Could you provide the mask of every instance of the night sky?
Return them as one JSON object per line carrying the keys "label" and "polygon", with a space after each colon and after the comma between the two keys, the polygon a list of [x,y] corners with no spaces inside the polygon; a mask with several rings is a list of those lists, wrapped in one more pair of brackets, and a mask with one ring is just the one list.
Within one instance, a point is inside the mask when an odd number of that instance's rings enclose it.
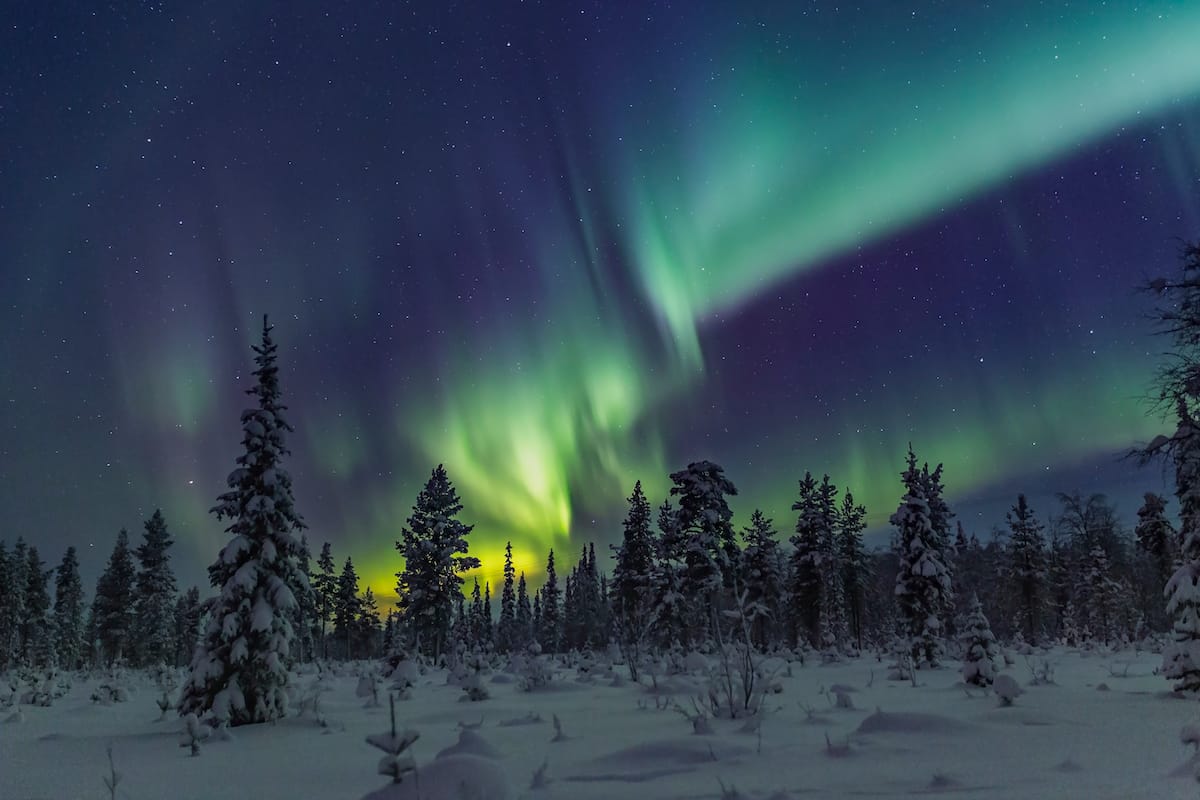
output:
{"label": "night sky", "polygon": [[614,541],[635,478],[660,502],[671,471],[702,457],[719,461],[739,488],[736,524],[760,505],[788,532],[796,480],[810,469],[852,489],[881,535],[899,499],[904,450],[911,440],[921,458],[945,462],[949,498],[969,530],[985,536],[1020,490],[1046,515],[1056,490],[1107,491],[1130,519],[1142,491],[1170,489],[1161,469],[1137,470],[1117,455],[1163,429],[1142,402],[1158,352],[1136,284],[1175,267],[1181,238],[1200,238],[1200,3],[863,3],[858,9],[810,3],[436,2],[406,3],[19,3],[6,7],[0,57],[0,540],[25,536],[54,564],[67,544],[79,545],[90,584],[123,525],[134,531],[160,505],[175,536],[180,583],[198,583],[226,536],[208,513],[239,451],[239,421],[262,313],[273,315],[294,436],[290,467],[314,548],[329,539],[339,561],[350,553],[377,593],[391,595],[399,562],[392,545],[430,468],[444,461],[476,528],[471,546],[495,581],[505,540],[512,538],[519,568],[535,571],[548,549]]}

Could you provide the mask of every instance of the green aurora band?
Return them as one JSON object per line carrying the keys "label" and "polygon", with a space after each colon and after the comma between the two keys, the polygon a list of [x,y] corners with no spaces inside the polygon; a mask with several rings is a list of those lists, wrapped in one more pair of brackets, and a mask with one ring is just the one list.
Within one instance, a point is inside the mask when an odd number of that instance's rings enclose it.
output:
{"label": "green aurora band", "polygon": [[[1200,4],[1156,3],[1132,14],[1106,9],[1068,20],[1006,16],[1002,10],[931,57],[926,42],[838,41],[843,63],[883,62],[842,84],[822,82],[822,65],[836,60],[827,43],[808,41],[801,56],[762,57],[736,36],[712,59],[712,73],[696,78],[690,61],[635,104],[603,106],[614,119],[603,127],[627,132],[608,157],[619,179],[604,211],[622,220],[625,251],[663,332],[659,359],[648,357],[643,343],[622,335],[628,324],[621,312],[589,293],[589,281],[604,274],[590,230],[596,201],[574,169],[575,209],[582,234],[546,244],[544,270],[571,285],[557,306],[571,313],[532,325],[503,370],[474,362],[427,408],[402,410],[396,423],[432,461],[445,461],[478,528],[485,575],[495,583],[504,540],[513,538],[525,569],[542,561],[546,547],[567,547],[575,502],[586,492],[618,505],[638,477],[661,496],[669,469],[647,412],[703,386],[705,362],[699,335],[704,324],[837,255],[902,229],[1085,143],[1200,91]],[[736,507],[765,506],[786,531],[795,478],[805,470],[827,471],[869,506],[872,524],[883,525],[894,504],[901,454],[916,431],[919,455],[946,463],[953,497],[1015,475],[1030,462],[1066,463],[1123,448],[1157,431],[1138,403],[1150,373],[1133,347],[1119,362],[1094,363],[1028,387],[1034,403],[996,403],[1008,391],[996,377],[965,388],[952,409],[923,406],[905,426],[872,435],[854,431],[862,420],[891,420],[902,387],[819,425],[833,434],[813,438],[811,423],[780,422],[779,440],[799,439],[796,450],[771,453],[762,463],[795,463],[783,485],[763,486],[770,474],[730,476],[751,491]],[[380,551],[368,574],[378,592],[389,586],[396,560]],[[368,527],[393,531],[395,517],[389,514]],[[1076,401],[1081,392],[1093,400],[1081,414]]]}

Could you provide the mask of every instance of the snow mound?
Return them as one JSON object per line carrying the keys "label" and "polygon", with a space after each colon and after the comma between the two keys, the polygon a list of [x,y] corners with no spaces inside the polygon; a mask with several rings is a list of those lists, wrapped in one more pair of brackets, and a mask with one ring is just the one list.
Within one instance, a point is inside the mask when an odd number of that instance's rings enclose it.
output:
{"label": "snow mound", "polygon": [[453,754],[439,757],[418,769],[415,778],[411,776],[401,784],[389,784],[364,796],[361,800],[460,800],[465,797],[474,800],[513,800],[516,795],[503,769],[493,760],[468,754]]}
{"label": "snow mound", "polygon": [[913,712],[884,712],[880,710],[864,719],[857,729],[858,734],[897,733],[955,734],[970,730],[970,725],[950,718],[932,714]]}
{"label": "snow mound", "polygon": [[752,752],[749,748],[733,743],[700,737],[683,737],[642,743],[594,759],[597,763],[645,766],[659,764],[686,765],[710,763],[716,760],[722,761],[747,756]]}
{"label": "snow mound", "polygon": [[435,759],[441,759],[459,755],[469,755],[475,757],[495,760],[502,757],[501,753],[474,730],[464,729],[460,733],[458,742],[442,750],[436,755]]}

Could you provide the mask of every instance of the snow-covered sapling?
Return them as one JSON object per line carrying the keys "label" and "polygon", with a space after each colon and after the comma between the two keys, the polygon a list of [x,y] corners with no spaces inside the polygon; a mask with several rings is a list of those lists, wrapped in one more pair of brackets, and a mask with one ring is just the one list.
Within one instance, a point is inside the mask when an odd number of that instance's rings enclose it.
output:
{"label": "snow-covered sapling", "polygon": [[367,735],[366,739],[367,743],[383,751],[385,755],[378,764],[378,773],[391,776],[393,783],[401,783],[405,775],[417,771],[412,755],[405,752],[419,737],[419,733],[410,729],[398,734],[396,729],[395,710],[395,699],[389,695],[390,721],[390,729],[388,733]]}
{"label": "snow-covered sapling", "polygon": [[208,725],[201,722],[195,713],[190,712],[182,717],[183,727],[178,746],[189,748],[191,756],[199,756],[201,743],[212,735],[213,729]]}
{"label": "snow-covered sapling", "polygon": [[555,732],[552,742],[559,742],[566,741],[569,737],[564,733],[560,719],[557,714],[553,714],[553,725]]}
{"label": "snow-covered sapling", "polygon": [[999,649],[978,597],[973,597],[962,640],[964,647],[962,673],[963,683],[984,687],[991,686],[998,672]]}
{"label": "snow-covered sapling", "polygon": [[551,782],[547,776],[548,766],[548,758],[534,771],[530,785],[530,790],[536,790],[545,788]]}
{"label": "snow-covered sapling", "polygon": [[110,744],[106,749],[109,767],[109,773],[101,777],[104,784],[109,793],[110,800],[116,800],[117,794],[117,788],[121,781],[122,775],[115,768],[112,745]]}
{"label": "snow-covered sapling", "polygon": [[374,665],[368,667],[360,676],[356,689],[356,696],[365,700],[364,708],[376,708],[380,706],[379,695],[382,685],[382,679]]}
{"label": "snow-covered sapling", "polygon": [[995,677],[992,688],[996,695],[1000,700],[1002,706],[1011,706],[1016,698],[1024,692],[1013,677],[1005,673]]}

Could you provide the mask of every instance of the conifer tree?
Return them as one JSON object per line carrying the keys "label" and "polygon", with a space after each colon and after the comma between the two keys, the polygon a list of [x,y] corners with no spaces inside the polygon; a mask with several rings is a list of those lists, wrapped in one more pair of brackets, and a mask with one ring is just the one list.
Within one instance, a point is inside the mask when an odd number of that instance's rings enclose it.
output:
{"label": "conifer tree", "polygon": [[917,459],[910,446],[907,458],[907,468],[902,475],[905,491],[898,510],[889,520],[897,529],[895,547],[899,565],[896,581],[895,594],[907,636],[914,665],[919,665],[923,659],[931,665],[936,666],[942,651],[940,640],[943,634],[942,616],[949,603],[951,583],[939,534],[934,529],[930,514],[930,502],[927,494],[931,484],[917,468]]}
{"label": "conifer tree", "polygon": [[24,603],[24,583],[16,578],[16,555],[10,555],[4,542],[0,540],[0,671],[4,671],[17,664],[19,651],[19,629]]}
{"label": "conifer tree", "polygon": [[1157,437],[1141,453],[1145,459],[1167,455],[1175,469],[1175,492],[1179,507],[1179,562],[1164,590],[1167,600],[1167,612],[1173,621],[1173,639],[1163,651],[1163,675],[1177,681],[1176,690],[1200,692],[1200,591],[1196,588],[1200,577],[1200,426],[1196,418],[1200,402],[1200,242],[1184,246],[1180,275],[1173,279],[1155,279],[1147,286],[1162,299],[1157,311],[1158,332],[1171,340],[1170,360],[1161,368],[1156,380],[1161,411],[1172,415],[1176,424],[1174,435]]}
{"label": "conifer tree", "polygon": [[782,572],[782,559],[776,532],[771,519],[766,517],[760,509],[755,509],[752,513],[749,526],[744,529],[742,534],[745,545],[742,558],[743,584],[746,595],[745,610],[750,623],[752,641],[758,648],[766,649],[773,639],[777,621],[776,615],[783,606],[785,576]]}
{"label": "conifer tree", "polygon": [[358,650],[363,658],[372,658],[376,656],[380,648],[380,624],[377,600],[371,587],[368,586],[359,601],[359,617],[357,623],[358,638],[360,643]]}
{"label": "conifer tree", "polygon": [[332,556],[330,542],[324,542],[318,560],[318,572],[313,578],[313,590],[320,627],[320,641],[322,657],[328,659],[327,625],[332,621],[338,595],[338,585],[335,562]]}
{"label": "conifer tree", "polygon": [[438,465],[420,493],[396,547],[405,560],[404,570],[397,573],[399,608],[406,625],[416,637],[416,645],[420,651],[437,658],[443,651],[446,633],[450,627],[456,596],[461,598],[462,574],[481,565],[479,559],[468,554],[467,536],[472,528],[456,518],[463,507],[443,465]]}
{"label": "conifer tree", "polygon": [[234,726],[275,720],[287,714],[288,663],[292,660],[295,632],[292,626],[298,595],[309,590],[306,577],[298,566],[299,542],[295,534],[305,526],[294,505],[291,477],[281,463],[288,453],[285,435],[293,430],[284,417],[277,362],[277,347],[271,336],[272,328],[264,315],[260,345],[255,346],[255,385],[246,391],[257,400],[255,406],[241,413],[243,451],[227,479],[228,491],[221,495],[212,511],[219,520],[229,521],[226,531],[231,537],[209,569],[210,583],[219,591],[212,603],[202,644],[196,651],[180,702],[180,714],[208,715]]}
{"label": "conifer tree", "polygon": [[174,544],[160,509],[155,511],[144,525],[143,542],[135,549],[140,566],[136,581],[135,654],[135,662],[140,665],[172,664],[175,653],[174,620],[174,607],[176,599],[176,581],[170,565],[168,549]]}
{"label": "conifer tree", "polygon": [[518,576],[514,637],[511,644],[511,648],[525,648],[532,639],[533,621],[532,609],[528,593],[525,575],[523,571]]}
{"label": "conifer tree", "polygon": [[658,508],[656,523],[659,533],[655,543],[656,552],[654,582],[656,587],[657,609],[656,639],[661,646],[669,646],[684,639],[688,607],[680,588],[684,565],[685,550],[683,539],[675,534],[675,512],[668,497]]}
{"label": "conifer tree", "polygon": [[821,642],[827,656],[839,654],[846,646],[848,635],[843,578],[842,552],[838,545],[835,533],[837,512],[836,505],[836,488],[831,482],[829,476],[825,475],[818,490],[818,508],[821,519],[819,549],[820,599],[820,628]]}
{"label": "conifer tree", "polygon": [[562,643],[562,624],[560,598],[555,563],[554,550],[550,549],[548,556],[546,572],[546,580],[540,592],[540,627],[538,631],[538,640],[544,653],[558,653]]}
{"label": "conifer tree", "polygon": [[10,661],[12,666],[28,663],[28,654],[26,638],[27,632],[26,623],[28,616],[27,602],[29,559],[28,546],[22,537],[18,537],[9,559],[9,568],[8,581],[11,624]]}
{"label": "conifer tree", "polygon": [[541,598],[541,589],[535,591],[533,601],[531,619],[531,641],[535,643],[540,647],[542,642],[542,623],[543,625]]}
{"label": "conifer tree", "polygon": [[481,639],[481,643],[488,645],[492,644],[494,639],[492,608],[490,586],[490,582],[485,582],[483,600],[481,608],[480,627]]}
{"label": "conifer tree", "polygon": [[174,613],[175,621],[174,664],[190,664],[200,637],[204,606],[201,600],[198,587],[192,586],[177,599]]}
{"label": "conifer tree", "polygon": [[135,592],[136,568],[132,552],[129,547],[127,530],[121,529],[106,568],[98,579],[93,604],[93,620],[94,632],[103,659],[109,664],[130,656],[135,620]]}
{"label": "conifer tree", "polygon": [[708,460],[690,463],[685,469],[671,474],[670,495],[679,499],[669,534],[680,543],[672,546],[683,550],[683,570],[680,576],[680,590],[684,597],[692,598],[694,613],[686,617],[685,645],[699,643],[715,623],[723,590],[732,587],[737,572],[739,555],[731,522],[732,514],[725,497],[738,495],[737,489],[725,475],[721,466]]}
{"label": "conifer tree", "polygon": [[866,594],[871,578],[871,561],[864,550],[863,533],[866,527],[866,507],[856,504],[852,494],[847,489],[837,516],[836,522],[842,557],[843,579],[849,627],[857,647],[861,652],[863,645],[863,623]]}
{"label": "conifer tree", "polygon": [[1045,544],[1042,534],[1043,527],[1036,519],[1024,494],[1019,494],[1016,503],[1006,517],[1010,529],[1009,536],[1007,571],[1011,589],[1016,595],[1024,638],[1030,642],[1035,642],[1040,634],[1045,582],[1047,575]]}
{"label": "conifer tree", "polygon": [[1138,521],[1135,531],[1137,545],[1149,558],[1153,566],[1153,583],[1158,590],[1165,587],[1175,569],[1175,562],[1178,556],[1177,535],[1165,512],[1166,504],[1165,498],[1155,493],[1145,493],[1143,506],[1137,511]]}
{"label": "conifer tree", "polygon": [[25,662],[37,668],[51,666],[54,660],[54,640],[50,617],[51,603],[48,584],[50,572],[46,570],[36,546],[28,546],[27,559],[24,617],[22,621],[22,643]]}
{"label": "conifer tree", "polygon": [[358,650],[355,646],[362,609],[359,593],[359,580],[351,557],[347,557],[338,579],[337,587],[338,591],[334,612],[335,634],[345,646],[345,660],[353,660]]}
{"label": "conifer tree", "polygon": [[609,585],[614,627],[618,645],[625,656],[632,677],[636,681],[639,665],[656,621],[655,606],[656,593],[655,578],[655,543],[651,528],[651,509],[640,481],[636,481],[632,495],[628,499],[629,508],[623,526],[622,544],[613,548],[615,561],[612,580]]}
{"label": "conifer tree", "polygon": [[512,545],[510,541],[506,543],[503,573],[504,583],[501,597],[500,612],[496,638],[497,650],[503,654],[516,648],[519,637],[517,631],[515,581],[515,571],[512,558]]}
{"label": "conifer tree", "polygon": [[306,662],[315,657],[314,637],[319,628],[318,598],[313,583],[314,576],[311,571],[311,553],[306,536],[302,534],[297,555],[297,566],[306,579],[305,587],[296,593],[296,606],[293,624],[297,632],[297,656],[300,661]]}
{"label": "conifer tree", "polygon": [[84,596],[75,547],[71,546],[67,550],[56,571],[53,632],[55,636],[56,662],[62,669],[77,670],[82,664],[84,629]]}
{"label": "conifer tree", "polygon": [[997,674],[1000,652],[995,638],[978,597],[973,597],[962,638],[964,647],[963,655],[962,678],[965,683],[983,687],[991,686]]}
{"label": "conifer tree", "polygon": [[826,526],[830,521],[822,512],[819,486],[810,471],[799,483],[799,498],[792,506],[792,510],[799,512],[794,535],[789,539],[793,546],[791,558],[791,583],[789,600],[794,622],[794,635],[804,637],[813,646],[820,645],[822,558],[822,544],[826,537]]}

